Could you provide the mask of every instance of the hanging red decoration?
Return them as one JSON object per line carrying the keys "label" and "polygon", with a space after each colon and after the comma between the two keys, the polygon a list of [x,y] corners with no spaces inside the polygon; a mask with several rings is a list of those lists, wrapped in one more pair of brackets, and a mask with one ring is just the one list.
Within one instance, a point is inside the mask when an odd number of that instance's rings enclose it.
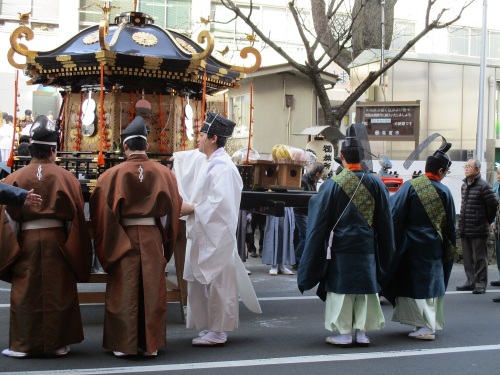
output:
{"label": "hanging red decoration", "polygon": [[100,64],[100,106],[99,129],[100,133],[99,140],[99,153],[97,162],[99,166],[104,166],[105,162],[104,161],[103,151],[104,141],[105,143],[104,136],[105,136],[104,131],[105,124],[104,121],[104,64]]}
{"label": "hanging red decoration", "polygon": [[14,104],[14,112],[13,117],[14,115],[13,122],[14,120],[13,132],[11,148],[9,158],[7,162],[7,166],[9,167],[13,167],[14,165],[14,147],[16,136],[15,138],[16,132],[16,128],[18,125],[17,117],[18,105],[18,94],[19,96],[18,88],[19,72],[20,71],[16,70],[16,76],[14,86],[14,93],[15,97]]}
{"label": "hanging red decoration", "polygon": [[158,128],[160,132],[160,144],[159,148],[160,152],[167,152],[166,136],[165,125],[165,117],[163,112],[162,103],[162,94],[160,93],[158,97],[159,114],[158,115]]}
{"label": "hanging red decoration", "polygon": [[81,92],[80,95],[80,101],[78,114],[77,119],[75,126],[76,130],[75,139],[75,145],[74,147],[75,151],[81,151],[81,140],[83,137],[81,129],[82,129],[82,120],[81,120],[83,112],[83,92]]}
{"label": "hanging red decoration", "polygon": [[135,112],[136,114],[135,108],[134,97],[134,93],[131,91],[130,90],[129,97],[129,112],[128,110],[129,118],[129,123],[131,123],[135,117]]}

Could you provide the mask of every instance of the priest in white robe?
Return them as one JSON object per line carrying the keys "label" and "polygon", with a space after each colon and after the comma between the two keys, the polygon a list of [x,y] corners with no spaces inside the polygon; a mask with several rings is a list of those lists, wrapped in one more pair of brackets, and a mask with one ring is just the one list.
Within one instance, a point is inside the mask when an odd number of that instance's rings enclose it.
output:
{"label": "priest in white robe", "polygon": [[176,174],[180,193],[184,201],[181,211],[186,220],[187,241],[184,277],[188,285],[187,310],[187,328],[201,330],[200,335],[192,340],[193,346],[222,346],[227,340],[226,332],[236,330],[239,324],[239,295],[250,310],[260,313],[260,307],[245,269],[237,252],[236,233],[241,196],[243,184],[239,172],[224,148],[227,138],[231,136],[235,123],[215,113],[209,112],[197,140],[198,149],[174,153],[174,173]]}

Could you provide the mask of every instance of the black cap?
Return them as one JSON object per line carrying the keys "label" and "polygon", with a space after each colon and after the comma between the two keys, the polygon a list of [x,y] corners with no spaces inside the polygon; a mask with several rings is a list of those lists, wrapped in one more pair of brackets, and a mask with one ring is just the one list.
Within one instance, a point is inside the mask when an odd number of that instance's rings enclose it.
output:
{"label": "black cap", "polygon": [[352,125],[347,128],[346,129],[346,137],[342,144],[341,148],[354,147],[358,148],[358,143],[356,137],[356,133],[355,129],[353,125]]}
{"label": "black cap", "polygon": [[147,140],[148,131],[147,130],[146,124],[144,120],[141,116],[136,116],[134,119],[121,134],[121,139],[123,143],[130,139],[135,138],[142,138]]}
{"label": "black cap", "polygon": [[208,134],[215,135],[222,137],[226,137],[226,138],[231,136],[233,131],[236,124],[232,121],[212,112],[207,112],[206,119],[200,131]]}
{"label": "black cap", "polygon": [[48,145],[53,146],[57,146],[58,144],[60,134],[59,129],[56,124],[44,115],[41,115],[36,118],[31,127],[30,131],[31,143],[36,144]]}
{"label": "black cap", "polygon": [[432,155],[427,158],[426,163],[432,164],[438,167],[438,168],[442,168],[446,170],[450,167],[452,163],[449,157],[446,153],[450,148],[451,148],[452,144],[448,142],[443,145]]}

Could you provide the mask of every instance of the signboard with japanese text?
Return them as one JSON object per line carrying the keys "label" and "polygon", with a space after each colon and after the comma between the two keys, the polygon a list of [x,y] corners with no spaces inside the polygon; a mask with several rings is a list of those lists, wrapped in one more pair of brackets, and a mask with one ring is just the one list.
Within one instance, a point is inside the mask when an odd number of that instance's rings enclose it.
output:
{"label": "signboard with japanese text", "polygon": [[356,106],[356,121],[364,123],[367,128],[367,132],[370,140],[395,141],[418,141],[420,104],[418,100],[414,102],[358,102]]}

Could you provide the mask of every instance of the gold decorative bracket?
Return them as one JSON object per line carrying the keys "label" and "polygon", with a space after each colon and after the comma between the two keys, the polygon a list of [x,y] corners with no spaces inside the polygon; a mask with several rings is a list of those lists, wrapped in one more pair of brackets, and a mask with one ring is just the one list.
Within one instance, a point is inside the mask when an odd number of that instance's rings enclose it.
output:
{"label": "gold decorative bracket", "polygon": [[33,30],[26,26],[20,26],[13,31],[10,37],[10,41],[11,47],[7,53],[7,57],[10,64],[15,68],[22,69],[26,68],[27,63],[21,64],[15,62],[14,57],[15,53],[25,56],[27,58],[33,58],[39,55],[36,51],[30,51],[26,45],[19,42],[19,39],[25,38],[28,42],[34,38],[34,34]]}
{"label": "gold decorative bracket", "polygon": [[198,43],[207,43],[205,50],[200,53],[194,53],[192,56],[192,60],[201,60],[205,59],[211,55],[214,49],[215,45],[215,41],[211,33],[206,30],[202,30],[198,36],[198,40],[197,38]]}
{"label": "gold decorative bracket", "polygon": [[254,65],[250,67],[230,66],[232,70],[244,73],[251,73],[255,71],[260,68],[262,60],[262,59],[261,55],[259,51],[253,47],[248,46],[243,48],[240,52],[240,56],[244,59],[248,58],[248,54],[250,54],[254,55],[255,59],[256,60]]}
{"label": "gold decorative bracket", "polygon": [[100,21],[99,28],[99,41],[101,49],[109,51],[109,46],[107,42],[106,41],[106,37],[109,33],[109,21],[106,19],[104,19]]}

